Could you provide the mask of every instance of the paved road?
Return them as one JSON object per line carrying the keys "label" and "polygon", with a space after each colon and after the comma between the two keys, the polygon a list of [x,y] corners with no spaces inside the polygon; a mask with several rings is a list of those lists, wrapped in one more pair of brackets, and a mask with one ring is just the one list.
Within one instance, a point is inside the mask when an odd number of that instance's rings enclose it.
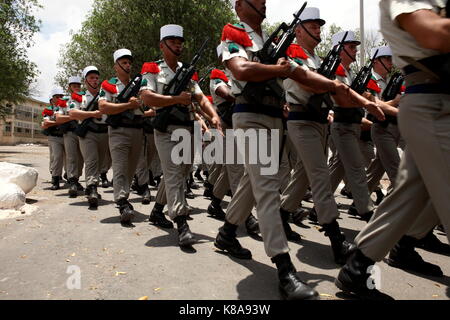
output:
{"label": "paved road", "polygon": [[[0,160],[31,166],[39,171],[38,185],[28,196],[28,203],[40,207],[39,211],[29,216],[0,220],[0,299],[138,299],[146,295],[150,300],[171,299],[201,300],[206,299],[278,299],[276,270],[264,251],[262,242],[248,237],[243,229],[238,232],[241,243],[252,251],[254,258],[249,261],[236,260],[216,251],[213,242],[221,222],[211,218],[206,214],[207,200],[201,196],[202,190],[196,190],[197,198],[188,202],[195,210],[190,226],[199,240],[192,251],[182,251],[176,244],[177,230],[162,230],[150,225],[146,220],[153,205],[144,206],[137,195],[133,194],[131,200],[139,214],[133,228],[124,228],[119,224],[118,212],[113,203],[112,189],[100,189],[103,199],[97,211],[89,211],[84,197],[69,200],[66,189],[55,192],[49,191],[48,152],[47,147],[29,146],[11,147],[0,147]],[[318,290],[324,300],[345,298],[332,283],[339,270],[333,262],[328,240],[318,231],[318,227],[307,222],[308,229],[291,226],[304,237],[301,244],[290,243],[291,255],[301,277]],[[426,260],[440,265],[446,276],[442,278],[424,278],[380,263],[382,290],[396,299],[448,300],[450,296],[450,258],[418,250]],[[339,222],[348,238],[353,239],[365,223],[347,215],[343,209]],[[338,201],[348,205],[349,201],[340,197]],[[444,235],[437,232],[439,239],[446,241]]]}

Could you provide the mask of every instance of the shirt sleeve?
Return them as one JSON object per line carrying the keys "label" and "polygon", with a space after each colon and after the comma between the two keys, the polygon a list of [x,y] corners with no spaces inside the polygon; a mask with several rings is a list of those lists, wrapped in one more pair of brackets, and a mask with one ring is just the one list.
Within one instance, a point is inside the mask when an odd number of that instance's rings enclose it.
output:
{"label": "shirt sleeve", "polygon": [[223,42],[222,49],[222,61],[224,62],[230,60],[235,57],[240,57],[244,58],[248,60],[249,58],[247,53],[244,47],[243,46],[231,41],[226,40],[228,41]]}
{"label": "shirt sleeve", "polygon": [[218,88],[224,86],[228,87],[227,86],[227,84],[223,81],[219,79],[216,79],[212,81],[211,91],[215,93]]}
{"label": "shirt sleeve", "polygon": [[390,3],[390,17],[392,21],[396,20],[397,17],[402,14],[412,13],[416,11],[424,9],[427,10],[432,10],[433,8],[432,3],[431,5],[429,1],[420,1],[406,0],[408,1],[402,0],[391,0]]}
{"label": "shirt sleeve", "polygon": [[148,73],[147,73],[143,75],[143,77],[140,91],[147,90],[154,91],[152,92],[157,92],[156,78],[156,74]]}
{"label": "shirt sleeve", "polygon": [[105,101],[109,102],[113,102],[114,100],[113,94],[107,91],[102,88],[101,88],[99,97],[99,101],[105,100]]}

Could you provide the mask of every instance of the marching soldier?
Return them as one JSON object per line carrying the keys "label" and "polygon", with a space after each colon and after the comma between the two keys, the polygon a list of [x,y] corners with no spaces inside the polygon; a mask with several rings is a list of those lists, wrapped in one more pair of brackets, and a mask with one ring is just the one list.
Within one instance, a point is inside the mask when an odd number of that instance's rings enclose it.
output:
{"label": "marching soldier", "polygon": [[[192,133],[194,123],[188,108],[192,102],[192,98],[196,99],[204,111],[212,120],[212,126],[220,128],[219,118],[212,106],[195,81],[191,80],[186,90],[177,96],[164,95],[165,90],[178,71],[183,65],[179,60],[183,50],[184,37],[182,27],[178,25],[166,25],[161,28],[160,41],[160,48],[164,57],[161,61],[144,64],[142,72],[144,76],[144,84],[141,90],[141,96],[146,105],[155,106],[157,115],[154,122],[156,147],[160,156],[164,179],[164,184],[170,218],[177,224],[178,234],[178,243],[181,248],[194,244],[195,239],[187,223],[188,210],[185,195],[185,181],[192,164],[175,165],[171,157],[172,149],[178,144],[170,139],[172,134],[176,129],[184,129]],[[159,210],[157,220],[165,219]],[[152,214],[157,212],[153,209]],[[152,215],[149,220],[152,221]]]}
{"label": "marching soldier", "polygon": [[[296,169],[298,179],[293,179],[283,194],[280,211],[283,219],[287,223],[290,213],[294,214],[311,181],[312,193],[319,222],[323,227],[325,233],[330,239],[335,261],[339,264],[344,264],[347,257],[352,247],[349,243],[345,241],[345,236],[341,232],[337,220],[339,213],[330,185],[330,179],[326,155],[329,115],[326,111],[321,115],[316,113],[308,104],[309,99],[315,92],[303,89],[294,81],[288,78],[284,83],[287,101],[290,105],[290,111],[288,121],[288,133],[291,140],[296,142],[294,145],[296,149],[300,165]],[[307,70],[315,71],[319,69],[322,63],[315,51],[316,46],[321,42],[321,28],[326,22],[320,18],[320,9],[311,7],[305,9],[301,17],[302,22],[296,29],[297,43],[290,46],[288,56],[301,66]]]}
{"label": "marching soldier", "polygon": [[75,107],[74,99],[78,99],[81,88],[81,78],[77,76],[69,77],[69,96],[58,100],[58,105],[59,109],[55,119],[64,133],[64,143],[66,155],[66,163],[68,172],[69,192],[69,198],[76,198],[78,195],[78,191],[84,191],[84,189],[79,182],[79,179],[82,174],[83,166],[83,158],[80,149],[78,136],[74,133],[77,126],[77,121],[72,119],[69,114],[69,111]]}
{"label": "marching soldier", "polygon": [[[398,120],[399,128],[407,146],[398,173],[394,190],[378,207],[371,221],[356,237],[357,250],[352,255],[340,272],[335,283],[343,291],[357,294],[362,297],[379,298],[381,293],[375,289],[370,290],[367,285],[369,274],[367,270],[377,261],[381,261],[391,249],[387,264],[438,276],[443,276],[440,268],[424,261],[414,249],[414,244],[428,232],[427,228],[436,223],[436,216],[441,220],[450,241],[450,216],[447,211],[450,206],[450,138],[448,134],[450,126],[450,97],[449,78],[450,27],[449,11],[446,18],[441,13],[445,5],[444,1],[403,1],[381,0],[381,31],[392,49],[395,65],[402,69],[405,75],[406,87],[405,95],[400,101]],[[418,225],[422,226],[411,233],[411,226]]]}
{"label": "marching soldier", "polygon": [[80,139],[80,147],[85,163],[86,187],[86,193],[90,207],[97,208],[100,196],[97,191],[102,164],[109,151],[108,144],[108,127],[105,122],[106,118],[98,109],[98,102],[100,86],[99,78],[100,74],[98,70],[95,66],[88,66],[83,71],[84,82],[87,92],[80,92],[79,95],[73,95],[75,107],[68,112],[71,118],[80,121],[80,127],[85,126],[85,132],[79,133]]}
{"label": "marching soldier", "polygon": [[[255,53],[263,48],[264,43],[268,37],[262,32],[261,23],[265,18],[266,0],[234,0],[235,9],[241,21],[238,25],[225,25],[222,36],[223,53],[222,57],[227,69],[232,73],[232,91],[236,98],[236,103],[233,116],[233,129],[242,129],[245,133],[254,130],[266,133],[266,141],[259,141],[270,146],[273,139],[277,139],[274,143],[280,144],[282,134],[271,136],[272,130],[283,131],[283,107],[280,97],[269,90],[265,91],[266,95],[255,97],[248,89],[250,83],[263,83],[271,79],[289,77],[307,86],[318,88],[320,92],[337,92],[339,99],[354,99],[355,95],[352,91],[335,81],[331,81],[314,73],[301,68],[284,59],[280,59],[277,65],[266,65],[259,63]],[[246,220],[248,213],[240,208],[248,206],[249,195],[253,194],[256,204],[259,225],[267,254],[278,267],[279,287],[284,298],[291,299],[307,299],[316,298],[318,293],[300,280],[296,274],[296,270],[290,259],[288,244],[280,215],[280,183],[278,175],[264,175],[261,171],[265,166],[260,163],[250,165],[249,156],[249,142],[247,138],[243,145],[238,146],[244,157],[245,171],[237,190],[230,203],[227,211],[225,224],[220,228],[215,242],[215,246],[235,257],[243,259],[251,259],[251,252],[241,246],[236,237],[237,226]],[[279,150],[272,150],[278,155]],[[376,105],[372,103],[372,107],[377,109]]]}
{"label": "marching soldier", "polygon": [[60,88],[56,88],[51,91],[50,100],[51,105],[45,108],[42,114],[43,116],[43,121],[42,128],[44,129],[44,133],[48,136],[49,149],[50,153],[50,170],[52,177],[52,185],[51,190],[60,190],[60,184],[64,163],[65,154],[63,134],[56,122],[56,115],[58,108],[56,105],[56,101],[63,98],[64,94],[63,90]]}
{"label": "marching soldier", "polygon": [[[369,191],[373,191],[377,186],[384,173],[386,172],[393,186],[396,179],[397,173],[400,163],[400,157],[397,151],[399,147],[404,150],[405,146],[400,134],[397,123],[397,118],[393,116],[388,116],[384,122],[375,121],[372,127],[372,137],[377,149],[377,157],[373,160],[368,169],[368,179]],[[372,94],[381,100],[389,82],[389,75],[393,67],[392,60],[392,52],[388,45],[372,49],[372,56],[375,57],[375,53],[378,51],[373,68],[373,77]],[[396,107],[399,100],[398,96],[395,101],[388,101]]]}
{"label": "marching soldier", "polygon": [[[221,202],[229,190],[231,190],[231,195],[235,194],[241,178],[244,172],[244,165],[235,163],[231,164],[224,162],[224,165],[219,165],[220,173],[215,183],[211,197],[212,201],[207,210],[210,215],[220,220],[225,220],[225,213],[221,207]],[[226,129],[232,129],[232,116],[235,99],[231,90],[231,83],[228,77],[224,71],[217,69],[211,71],[210,80],[210,90],[214,103],[217,107],[223,129],[226,137]],[[250,213],[245,223],[247,232],[251,235],[259,233],[259,228],[256,218]],[[221,58],[222,52],[222,47],[220,44],[217,49],[219,58]],[[250,206],[246,209],[251,211],[255,203],[249,199]],[[226,157],[226,144],[224,144],[224,157]]]}
{"label": "marching soldier", "polygon": [[117,100],[125,88],[129,85],[131,80],[130,76],[133,60],[131,51],[127,49],[119,49],[113,54],[114,62],[114,69],[116,73],[116,77],[102,83],[100,92],[99,105],[99,109],[102,114],[110,115],[106,122],[110,125],[108,129],[109,139],[109,145],[111,154],[113,173],[114,200],[119,208],[120,214],[120,221],[125,224],[130,223],[134,215],[134,208],[128,201],[132,179],[136,169],[140,154],[143,140],[142,119],[143,114],[141,102],[135,97],[130,97],[126,102]]}

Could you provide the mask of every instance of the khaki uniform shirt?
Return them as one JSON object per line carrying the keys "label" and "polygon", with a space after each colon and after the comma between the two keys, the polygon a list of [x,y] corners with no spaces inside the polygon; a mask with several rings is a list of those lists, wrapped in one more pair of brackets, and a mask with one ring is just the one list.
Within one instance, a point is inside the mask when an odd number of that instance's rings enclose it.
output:
{"label": "khaki uniform shirt", "polygon": [[381,0],[380,2],[381,18],[381,31],[385,39],[388,41],[393,53],[393,63],[401,69],[410,64],[401,58],[403,56],[410,57],[416,60],[419,60],[440,54],[438,51],[422,48],[413,37],[399,26],[396,19],[400,14],[411,13],[422,9],[429,10],[439,13],[441,8],[445,8],[445,0]]}

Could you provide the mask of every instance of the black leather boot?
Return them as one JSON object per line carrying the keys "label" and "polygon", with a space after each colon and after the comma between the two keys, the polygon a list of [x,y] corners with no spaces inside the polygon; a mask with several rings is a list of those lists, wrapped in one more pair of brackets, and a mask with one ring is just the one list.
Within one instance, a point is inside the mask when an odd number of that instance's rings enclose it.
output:
{"label": "black leather boot", "polygon": [[99,196],[96,185],[91,185],[86,188],[88,201],[90,208],[97,208],[98,206]]}
{"label": "black leather boot", "polygon": [[149,185],[153,187],[156,187],[156,182],[155,182],[153,174],[151,170],[149,170]]}
{"label": "black leather boot", "polygon": [[50,189],[51,190],[56,191],[54,190],[59,190],[60,188],[60,177],[58,176],[52,176],[52,185]]}
{"label": "black leather boot", "polygon": [[214,244],[217,248],[223,251],[227,252],[232,256],[239,259],[251,259],[252,257],[250,250],[243,248],[237,239],[236,234],[237,226],[225,221],[225,224],[220,228]]}
{"label": "black leather boot", "polygon": [[245,223],[246,229],[248,234],[252,236],[252,235],[256,235],[260,233],[259,224],[256,218],[251,214],[250,214]]}
{"label": "black leather boot", "polygon": [[77,198],[78,194],[77,182],[76,178],[69,178],[68,183],[69,181],[69,198]]}
{"label": "black leather boot", "polygon": [[205,188],[203,196],[207,198],[212,198],[213,194],[213,192],[214,186],[207,181],[205,181],[204,186]]}
{"label": "black leather boot", "polygon": [[352,193],[345,187],[341,189],[340,194],[348,198],[349,199],[353,199]]}
{"label": "black leather boot", "polygon": [[203,182],[204,182],[204,179],[201,175],[201,170],[199,169],[197,169],[194,175],[198,180],[198,181]]}
{"label": "black leather boot", "polygon": [[442,277],[443,273],[440,267],[438,266],[424,261],[417,251],[415,251],[415,245],[417,244],[417,240],[411,237],[407,236],[403,236],[390,252],[387,260],[387,264],[393,267],[401,269],[415,272],[426,275],[438,277]]}
{"label": "black leather boot", "polygon": [[166,218],[163,212],[164,206],[164,205],[157,203],[155,203],[155,205],[151,213],[149,218],[149,222],[155,225],[159,226],[163,228],[171,229],[174,227],[172,222],[167,219]]}
{"label": "black leather boot", "polygon": [[314,207],[309,211],[308,218],[309,220],[314,223],[318,223],[318,218],[317,213],[315,207]]}
{"label": "black leather boot", "polygon": [[219,220],[225,221],[225,217],[226,215],[222,208],[221,209],[221,204],[222,200],[213,196],[210,204],[208,207],[207,212],[213,217]]}
{"label": "black leather boot", "polygon": [[335,219],[332,223],[323,225],[323,231],[325,232],[325,236],[329,237],[330,240],[335,262],[340,265],[345,265],[346,261],[350,254],[356,250],[356,245],[353,244],[346,241],[345,235],[340,230],[338,222]]}
{"label": "black leather boot", "polygon": [[383,200],[385,196],[381,189],[379,188],[378,187],[375,191],[377,198],[375,202],[375,206],[376,205],[378,206]]}
{"label": "black leather boot", "polygon": [[161,181],[161,176],[156,176],[155,175],[154,180],[156,183],[156,187],[158,187]]}
{"label": "black leather boot", "polygon": [[79,182],[79,178],[74,178],[75,180],[75,184],[78,192],[79,191],[81,192],[86,190],[84,188]]}
{"label": "black leather boot", "polygon": [[190,230],[189,226],[186,220],[186,216],[179,216],[174,219],[174,220],[177,224],[178,234],[178,243],[180,247],[184,247],[193,245],[196,241],[194,236]]}
{"label": "black leather boot", "polygon": [[102,188],[107,188],[111,185],[110,184],[107,178],[107,173],[101,173],[100,178],[101,176],[101,184]]}
{"label": "black leather boot", "polygon": [[349,208],[347,214],[358,217],[362,220],[368,222],[369,222],[372,217],[374,212],[373,210],[362,214],[359,213],[354,203],[352,203]]}
{"label": "black leather boot", "polygon": [[442,242],[434,235],[433,230],[431,230],[425,237],[417,241],[417,243],[416,247],[435,253],[450,256],[450,245]]}
{"label": "black leather boot", "polygon": [[285,300],[305,300],[318,299],[318,292],[311,288],[307,284],[300,280],[296,273],[296,269],[295,268],[291,261],[289,254],[286,253],[278,255],[271,259],[276,265],[278,270],[279,284],[279,289],[281,294]]}
{"label": "black leather boot", "polygon": [[305,209],[301,208],[299,208],[296,212],[292,213],[291,218],[292,218],[292,222],[299,227],[304,228],[310,228],[303,223],[303,220],[309,215],[309,211]]}
{"label": "black leather boot", "polygon": [[354,294],[360,299],[383,300],[394,300],[389,296],[378,291],[372,280],[368,279],[371,275],[369,267],[374,266],[375,262],[367,257],[357,248],[351,255],[344,266],[340,271],[335,281],[335,284],[339,289],[348,294]]}
{"label": "black leather boot", "polygon": [[130,186],[130,189],[133,191],[137,192],[139,195],[139,189],[138,180],[136,175],[134,175],[132,182]]}
{"label": "black leather boot", "polygon": [[195,182],[195,181],[193,177],[193,173],[191,172],[189,176],[188,183],[189,188],[192,189],[196,190],[200,189],[200,186],[196,183]]}
{"label": "black leather boot", "polygon": [[137,186],[136,189],[137,194],[142,196],[141,204],[147,205],[150,204],[151,200],[151,192],[147,183],[143,185]]}
{"label": "black leather boot", "polygon": [[189,183],[186,183],[185,197],[188,199],[195,199],[195,195],[192,191],[190,187]]}
{"label": "black leather boot", "polygon": [[310,202],[312,202],[312,193],[310,189],[308,189],[305,194],[303,198],[303,201]]}
{"label": "black leather boot", "polygon": [[131,222],[134,217],[134,210],[133,206],[129,203],[127,199],[121,199],[116,203],[119,207],[120,213],[121,214],[120,221],[121,223],[126,224],[131,223]]}
{"label": "black leather boot", "polygon": [[287,211],[281,208],[280,209],[280,213],[284,230],[287,238],[287,240],[297,242],[301,241],[301,235],[296,232],[292,230],[289,224],[290,213]]}

